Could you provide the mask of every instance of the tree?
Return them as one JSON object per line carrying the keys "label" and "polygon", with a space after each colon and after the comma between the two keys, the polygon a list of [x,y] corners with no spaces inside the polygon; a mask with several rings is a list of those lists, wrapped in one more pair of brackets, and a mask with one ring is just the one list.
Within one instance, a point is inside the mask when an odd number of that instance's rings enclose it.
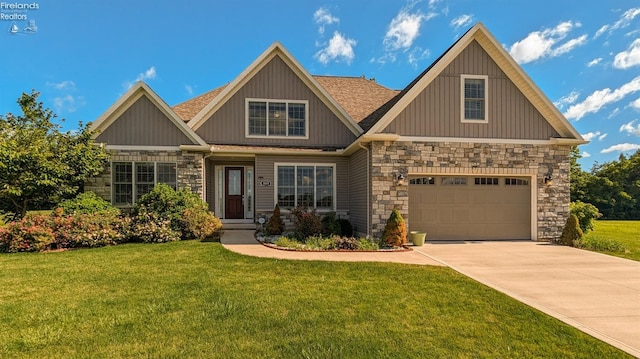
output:
{"label": "tree", "polygon": [[19,218],[23,218],[27,210],[38,204],[56,203],[63,199],[72,197],[82,190],[85,180],[102,172],[110,157],[105,149],[94,144],[91,138],[92,133],[87,126],[80,123],[77,131],[61,133],[59,124],[52,122],[56,117],[52,110],[43,107],[43,103],[37,101],[39,93],[33,90],[31,94],[24,93],[17,101],[21,108],[23,115],[8,113],[4,116],[0,115],[0,200],[5,208]]}

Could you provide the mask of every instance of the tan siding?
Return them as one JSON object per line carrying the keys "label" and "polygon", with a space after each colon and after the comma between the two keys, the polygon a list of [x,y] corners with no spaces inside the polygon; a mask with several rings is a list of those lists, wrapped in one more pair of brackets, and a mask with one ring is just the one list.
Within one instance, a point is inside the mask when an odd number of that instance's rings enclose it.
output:
{"label": "tan siding", "polygon": [[[207,143],[226,144],[235,144],[310,146],[320,146],[345,147],[354,141],[355,136],[338,118],[279,57],[275,57],[248,82],[196,131]],[[288,100],[309,100],[308,116],[309,139],[291,139],[245,138],[245,98],[281,99]]]}
{"label": "tan siding", "polygon": [[176,146],[184,144],[194,144],[172,121],[145,96],[142,96],[118,118],[96,138],[96,142],[106,143],[110,145],[162,146]]}
{"label": "tan siding", "polygon": [[367,150],[361,149],[353,154],[350,158],[349,169],[349,218],[352,224],[357,231],[363,233],[367,233],[367,199],[369,191],[367,185],[368,181],[367,172]]}
{"label": "tan siding", "polygon": [[308,163],[312,164],[321,163],[331,163],[336,165],[336,202],[337,206],[336,210],[347,210],[349,207],[349,158],[343,157],[331,157],[325,156],[321,157],[311,156],[256,156],[255,167],[256,165],[256,177],[257,181],[270,181],[272,186],[256,186],[256,210],[261,211],[272,210],[275,205],[274,198],[275,184],[274,163],[295,163],[299,164]]}
{"label": "tan siding", "polygon": [[[477,42],[473,41],[466,49],[411,102],[383,132],[411,136],[451,137],[526,139],[546,140],[552,137],[561,137],[526,98]],[[460,78],[461,74],[489,76],[488,85],[489,107],[488,124],[461,123],[461,93]]]}

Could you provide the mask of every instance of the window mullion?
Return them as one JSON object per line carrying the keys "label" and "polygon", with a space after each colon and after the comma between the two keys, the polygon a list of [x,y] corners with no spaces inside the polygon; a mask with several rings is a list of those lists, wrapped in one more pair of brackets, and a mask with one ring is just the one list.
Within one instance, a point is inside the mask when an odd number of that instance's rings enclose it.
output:
{"label": "window mullion", "polygon": [[132,161],[131,163],[132,167],[132,178],[131,182],[132,188],[132,205],[136,202],[137,196],[136,180],[137,172],[136,166],[135,162]]}
{"label": "window mullion", "polygon": [[317,205],[318,196],[317,195],[317,166],[314,165],[313,167],[314,175],[313,181],[314,187],[314,191],[313,189],[314,194],[313,203],[313,208],[315,209]]}

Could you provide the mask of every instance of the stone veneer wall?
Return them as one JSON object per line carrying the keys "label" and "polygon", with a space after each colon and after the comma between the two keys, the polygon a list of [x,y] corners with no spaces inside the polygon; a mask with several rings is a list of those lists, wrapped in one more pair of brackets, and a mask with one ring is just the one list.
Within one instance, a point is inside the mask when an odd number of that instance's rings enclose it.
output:
{"label": "stone veneer wall", "polygon": [[[175,151],[124,150],[111,150],[111,162],[125,162],[129,161],[138,162],[173,162],[177,163],[177,174],[178,188],[189,188],[203,198],[204,190],[203,165],[204,167],[204,156],[201,152]],[[109,163],[101,175],[88,179],[85,185],[85,191],[92,191],[107,201],[111,201],[111,166]]]}
{"label": "stone veneer wall", "polygon": [[[570,188],[569,180],[570,164],[569,160],[570,146],[562,145],[501,144],[489,143],[424,142],[426,143],[376,141],[371,144],[371,184],[372,188],[371,201],[371,213],[372,235],[377,236],[381,235],[387,219],[394,208],[398,208],[409,225],[410,219],[408,211],[409,196],[408,179],[404,185],[397,185],[397,174],[455,174],[466,175],[483,174],[532,176],[532,186],[537,189],[537,240],[552,240],[559,237],[569,214]],[[543,179],[551,171],[554,184],[545,186]]]}

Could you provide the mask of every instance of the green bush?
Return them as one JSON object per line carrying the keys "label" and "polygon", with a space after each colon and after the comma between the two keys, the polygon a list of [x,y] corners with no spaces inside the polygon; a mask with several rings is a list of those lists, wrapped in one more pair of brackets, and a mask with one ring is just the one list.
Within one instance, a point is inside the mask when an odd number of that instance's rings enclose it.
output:
{"label": "green bush", "polygon": [[49,225],[55,236],[55,243],[57,248],[87,248],[113,245],[124,242],[128,239],[128,229],[123,227],[122,219],[113,211],[102,211],[100,215],[79,213],[71,215],[65,215],[62,209],[58,209],[51,215]]}
{"label": "green bush", "polygon": [[305,243],[306,247],[313,249],[317,249],[326,250],[332,249],[334,241],[334,239],[330,237],[316,236],[311,236],[306,238]]}
{"label": "green bush", "polygon": [[[135,231],[134,235],[140,238],[139,234],[144,232],[153,233],[158,238],[149,240],[155,242],[163,242],[172,240],[173,232],[178,233],[181,239],[204,238],[217,235],[221,227],[220,221],[208,209],[208,204],[202,200],[199,196],[188,189],[175,190],[166,184],[158,184],[148,193],[142,196],[134,206],[132,213]],[[144,223],[150,220],[158,220],[163,224]],[[165,230],[165,221],[172,232]]]}
{"label": "green bush", "polygon": [[295,239],[290,238],[286,236],[282,236],[277,239],[274,242],[275,245],[280,247],[287,248],[299,249],[303,249],[305,248],[305,244]]}
{"label": "green bush", "polygon": [[363,250],[376,250],[380,249],[380,247],[379,242],[373,239],[364,237],[360,237],[362,238],[358,238],[357,242],[358,244],[358,248],[356,249]]}
{"label": "green bush", "polygon": [[354,230],[352,225],[350,221],[346,219],[338,219],[338,222],[340,226],[340,235],[350,237],[354,235]]}
{"label": "green bush", "polygon": [[314,210],[309,211],[306,207],[297,206],[292,212],[294,219],[294,226],[295,230],[294,233],[297,239],[302,240],[306,239],[307,237],[319,235],[322,233],[322,224],[320,216],[318,216]]}
{"label": "green bush", "polygon": [[575,201],[570,203],[570,213],[578,218],[579,224],[581,229],[585,234],[589,231],[594,229],[593,221],[601,217],[602,215],[599,211],[597,207],[589,203],[585,203],[580,201]]}
{"label": "green bush", "polygon": [[406,238],[407,234],[406,223],[398,210],[394,209],[386,223],[386,225],[382,235],[382,242],[388,246],[400,246],[406,243]]}
{"label": "green bush", "polygon": [[342,235],[341,227],[336,216],[336,212],[328,212],[323,216],[321,220],[322,228],[322,235],[325,236]]}
{"label": "green bush", "polygon": [[624,253],[628,250],[623,244],[612,240],[598,236],[592,234],[583,238],[575,243],[575,246],[579,248],[595,251],[607,252]]}
{"label": "green bush", "polygon": [[49,216],[36,215],[27,217],[19,221],[11,222],[0,228],[0,252],[8,252],[12,253],[19,252],[36,252],[51,249],[55,244],[55,235],[50,225]]}
{"label": "green bush", "polygon": [[266,225],[266,235],[279,235],[283,233],[285,229],[285,225],[281,216],[281,212],[278,204],[276,204],[273,212]]}
{"label": "green bush", "polygon": [[575,215],[571,214],[567,220],[561,236],[558,241],[561,244],[569,246],[574,246],[582,239],[584,235],[579,225],[578,219]]}
{"label": "green bush", "polygon": [[102,213],[119,215],[119,209],[115,207],[110,203],[102,198],[97,196],[94,192],[88,192],[80,193],[74,199],[65,200],[58,204],[58,207],[63,209],[65,214],[87,214]]}
{"label": "green bush", "polygon": [[160,243],[178,241],[181,239],[181,232],[172,229],[170,219],[162,218],[156,213],[142,209],[145,207],[140,207],[138,214],[134,217],[131,232],[132,240],[148,243]]}

